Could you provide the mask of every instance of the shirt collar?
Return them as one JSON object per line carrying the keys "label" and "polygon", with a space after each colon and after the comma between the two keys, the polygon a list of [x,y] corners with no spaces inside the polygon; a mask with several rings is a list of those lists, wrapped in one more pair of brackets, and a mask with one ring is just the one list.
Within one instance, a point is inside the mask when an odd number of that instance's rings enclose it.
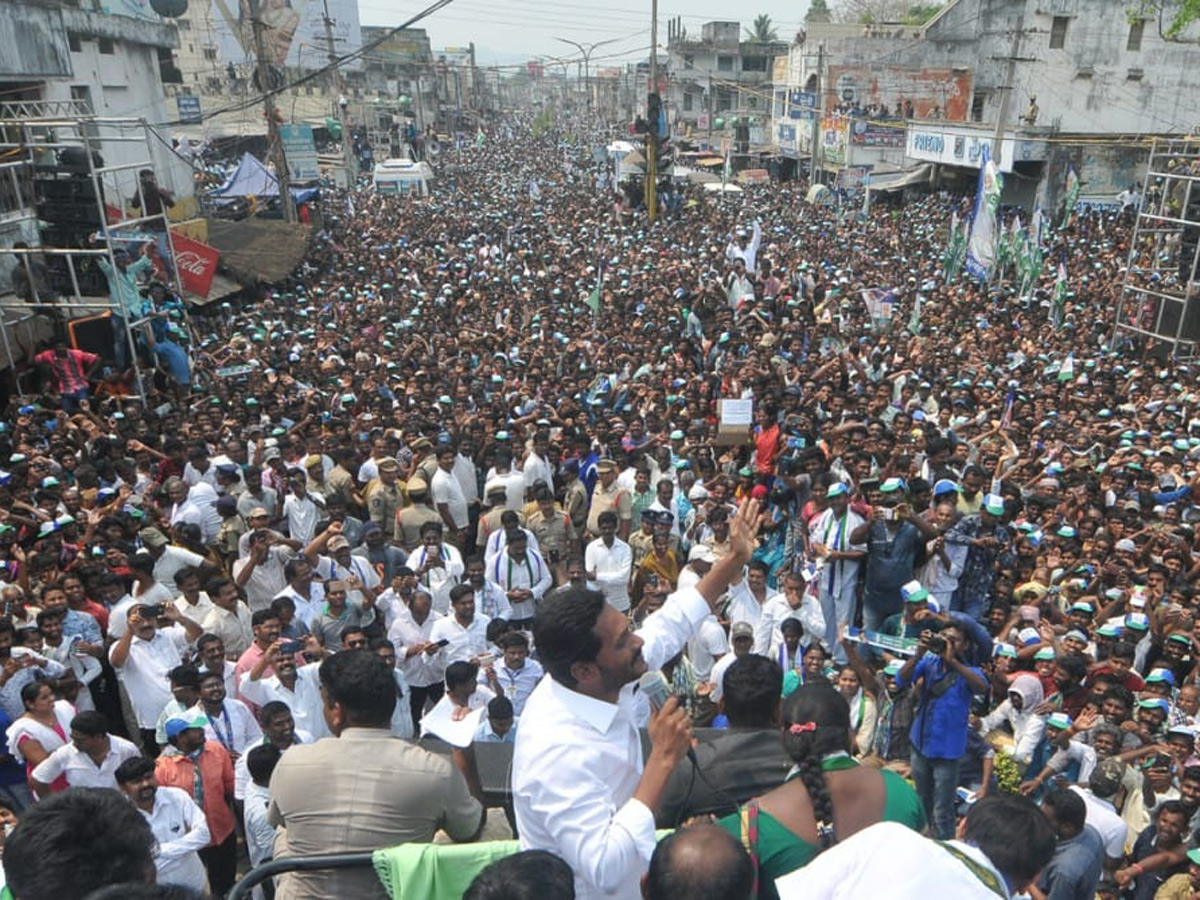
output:
{"label": "shirt collar", "polygon": [[550,689],[558,702],[569,712],[581,719],[601,734],[606,733],[611,726],[619,711],[619,705],[594,698],[575,691],[551,679]]}

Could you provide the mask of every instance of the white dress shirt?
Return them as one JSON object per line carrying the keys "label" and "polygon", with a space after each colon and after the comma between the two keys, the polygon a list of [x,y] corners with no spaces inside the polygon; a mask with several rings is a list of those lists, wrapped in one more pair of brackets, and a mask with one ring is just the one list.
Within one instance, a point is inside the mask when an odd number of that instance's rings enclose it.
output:
{"label": "white dress shirt", "polygon": [[506,595],[510,591],[518,589],[530,590],[533,599],[515,602],[510,599],[512,620],[533,619],[537,604],[552,584],[552,576],[550,568],[538,551],[528,546],[523,560],[514,559],[506,549],[488,564],[487,579],[500,588]]}
{"label": "white dress shirt", "polygon": [[440,467],[435,472],[430,486],[435,510],[442,504],[446,505],[452,521],[456,529],[462,529],[467,527],[469,520],[467,499],[459,481],[452,472],[448,472]]}
{"label": "white dress shirt", "polygon": [[291,710],[297,731],[311,734],[317,738],[328,736],[330,732],[323,714],[324,705],[320,694],[319,665],[315,663],[299,667],[296,671],[296,680],[293,690],[284,686],[277,675],[264,676],[255,682],[248,673],[241,679],[240,690],[241,696],[261,709],[266,703],[275,700],[285,703]]}
{"label": "white dress shirt", "polygon": [[218,742],[231,754],[244,754],[250,745],[260,740],[262,736],[261,729],[254,715],[246,704],[232,697],[228,697],[224,700],[221,713],[215,716],[208,713],[200,703],[189,710],[189,715],[203,715],[208,721],[205,727],[206,740]]}
{"label": "white dress shirt", "polygon": [[141,755],[140,750],[128,740],[115,735],[109,735],[109,751],[99,765],[86,753],[77,749],[71,741],[58,748],[32,770],[32,780],[48,785],[65,774],[68,787],[90,787],[114,789],[118,787],[114,774],[118,766],[124,761]]}
{"label": "white dress shirt", "polygon": [[687,645],[688,656],[698,677],[705,681],[709,681],[715,662],[729,652],[729,645],[724,631],[714,615],[709,615],[689,639]]}
{"label": "white dress shirt", "polygon": [[197,853],[210,843],[210,832],[203,812],[188,793],[178,788],[160,785],[156,790],[153,810],[148,814],[139,807],[139,811],[149,824],[156,841],[155,864],[157,872],[157,883],[184,886],[202,894],[207,888],[207,878],[204,866]]}
{"label": "white dress shirt", "polygon": [[[990,888],[959,859],[937,843],[899,823],[882,822],[864,829],[823,852],[805,866],[776,880],[775,884],[781,900],[856,900],[867,897],[945,897],[957,900],[995,900],[999,895]],[[994,875],[1002,887],[1005,883],[1003,877],[978,847],[957,841],[950,841],[952,847]]]}
{"label": "white dress shirt", "polygon": [[[520,669],[510,669],[503,662],[501,656],[501,661],[493,667],[501,693],[512,703],[515,716],[521,716],[529,697],[545,673],[543,667],[536,661],[527,658]],[[490,684],[486,669],[480,669],[479,684]]]}
{"label": "white dress shirt", "polygon": [[[606,897],[639,898],[640,882],[656,843],[654,813],[633,796],[643,770],[642,748],[635,720],[635,682],[625,685],[616,704],[588,697],[545,677],[526,703],[514,750],[512,780],[513,799],[522,849],[545,849],[562,857],[575,873],[576,897],[582,900]],[[652,671],[676,654],[711,610],[698,591],[691,589],[674,593],[659,611],[649,617],[638,633],[644,642],[642,653]]]}
{"label": "white dress shirt", "polygon": [[[183,656],[182,650],[172,637],[165,632],[156,630],[152,639],[148,641],[135,635],[132,639],[125,663],[121,667],[114,666],[119,680],[125,686],[139,729],[155,729],[160,711],[173,697],[169,685],[168,672],[181,663]],[[109,648],[110,661],[117,644]]]}
{"label": "white dress shirt", "polygon": [[[234,797],[238,800],[245,800],[247,793],[247,789],[252,783],[249,775],[247,759],[250,751],[264,744],[266,738],[260,735],[258,739],[247,745],[241,755],[234,764],[234,774],[235,778]],[[297,728],[294,733],[294,743],[303,744],[313,743],[315,739],[306,731]]]}
{"label": "white dress shirt", "polygon": [[273,825],[269,824],[267,812],[270,802],[269,788],[250,782],[246,787],[243,819],[244,823],[248,855],[251,866],[257,866],[272,856],[276,831]]}
{"label": "white dress shirt", "polygon": [[[769,622],[764,627],[763,620],[769,605],[777,598],[786,605],[784,596],[767,588],[764,599],[761,603],[750,589],[747,581],[744,577],[739,583],[730,587],[727,614],[730,625],[745,621],[755,628],[755,640],[753,652],[762,655],[768,655],[771,649],[771,625],[778,623]],[[777,610],[778,604],[771,608]]]}
{"label": "white dress shirt", "polygon": [[440,548],[441,565],[421,575],[429,553],[424,545],[416,549],[408,558],[407,566],[417,573],[421,583],[431,595],[433,609],[444,616],[449,611],[449,593],[461,580],[466,569],[458,549],[451,545],[443,543]]}
{"label": "white dress shirt", "polygon": [[594,573],[594,578],[607,601],[624,613],[630,608],[629,583],[632,572],[632,551],[628,544],[619,538],[614,538],[612,546],[607,546],[602,538],[597,538],[589,543],[585,551],[585,569],[589,574]]}
{"label": "white dress shirt", "polygon": [[439,652],[432,655],[423,652],[408,656],[408,649],[413,646],[431,641],[433,626],[444,617],[431,610],[424,623],[418,625],[406,606],[397,611],[396,618],[388,632],[388,638],[393,643],[399,664],[398,668],[403,670],[407,683],[412,687],[423,688],[442,681],[444,669]]}
{"label": "white dress shirt", "polygon": [[470,623],[464,627],[452,616],[444,617],[435,623],[430,633],[430,640],[436,643],[442,640],[449,642],[440,649],[439,655],[443,673],[446,666],[456,661],[466,661],[488,650],[486,631],[490,618],[477,612]]}
{"label": "white dress shirt", "polygon": [[[489,536],[484,546],[484,554],[485,565],[489,567],[493,565],[496,559],[507,548],[507,529],[498,526]],[[536,537],[530,529],[520,526],[520,530],[525,534],[527,541],[527,551],[540,553],[540,546]]]}

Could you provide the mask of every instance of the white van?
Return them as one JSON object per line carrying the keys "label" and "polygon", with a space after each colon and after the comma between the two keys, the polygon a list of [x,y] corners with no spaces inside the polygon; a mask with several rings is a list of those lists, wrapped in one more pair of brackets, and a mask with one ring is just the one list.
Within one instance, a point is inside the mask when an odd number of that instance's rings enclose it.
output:
{"label": "white van", "polygon": [[385,194],[428,196],[431,190],[434,174],[430,165],[424,161],[416,162],[409,159],[388,159],[376,165],[373,174],[373,181],[376,191]]}

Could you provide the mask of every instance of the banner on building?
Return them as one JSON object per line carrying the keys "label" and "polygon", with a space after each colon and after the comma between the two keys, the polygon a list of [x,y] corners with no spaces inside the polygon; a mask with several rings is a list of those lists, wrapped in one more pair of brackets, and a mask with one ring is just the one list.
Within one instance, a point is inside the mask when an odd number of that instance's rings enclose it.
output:
{"label": "banner on building", "polygon": [[[324,20],[327,6],[332,25],[334,44],[333,52],[340,57],[363,48],[357,0],[277,0],[259,3],[258,15],[263,24],[267,60],[272,66],[315,69],[325,66],[329,58]],[[256,59],[252,7],[252,0],[193,0],[194,7],[210,4],[210,19],[217,34],[221,63],[250,64]],[[356,70],[362,65],[356,57],[342,64],[342,68]],[[204,16],[204,10],[197,9],[194,17]]]}
{"label": "banner on building", "polygon": [[824,164],[839,166],[845,164],[848,139],[848,120],[838,116],[833,116],[822,119],[822,149]]}
{"label": "banner on building", "polygon": [[897,148],[903,147],[905,143],[905,130],[902,126],[892,127],[878,124],[865,118],[853,117],[850,123],[850,139],[853,144],[863,146]]}

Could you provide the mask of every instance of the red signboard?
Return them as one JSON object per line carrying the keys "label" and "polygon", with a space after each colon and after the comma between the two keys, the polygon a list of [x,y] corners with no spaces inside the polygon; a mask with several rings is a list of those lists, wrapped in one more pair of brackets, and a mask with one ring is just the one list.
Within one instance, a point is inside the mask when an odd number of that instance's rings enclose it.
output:
{"label": "red signboard", "polygon": [[172,232],[171,237],[174,249],[176,268],[182,285],[186,291],[199,297],[207,296],[216,271],[220,253],[215,248],[191,239],[178,232]]}

